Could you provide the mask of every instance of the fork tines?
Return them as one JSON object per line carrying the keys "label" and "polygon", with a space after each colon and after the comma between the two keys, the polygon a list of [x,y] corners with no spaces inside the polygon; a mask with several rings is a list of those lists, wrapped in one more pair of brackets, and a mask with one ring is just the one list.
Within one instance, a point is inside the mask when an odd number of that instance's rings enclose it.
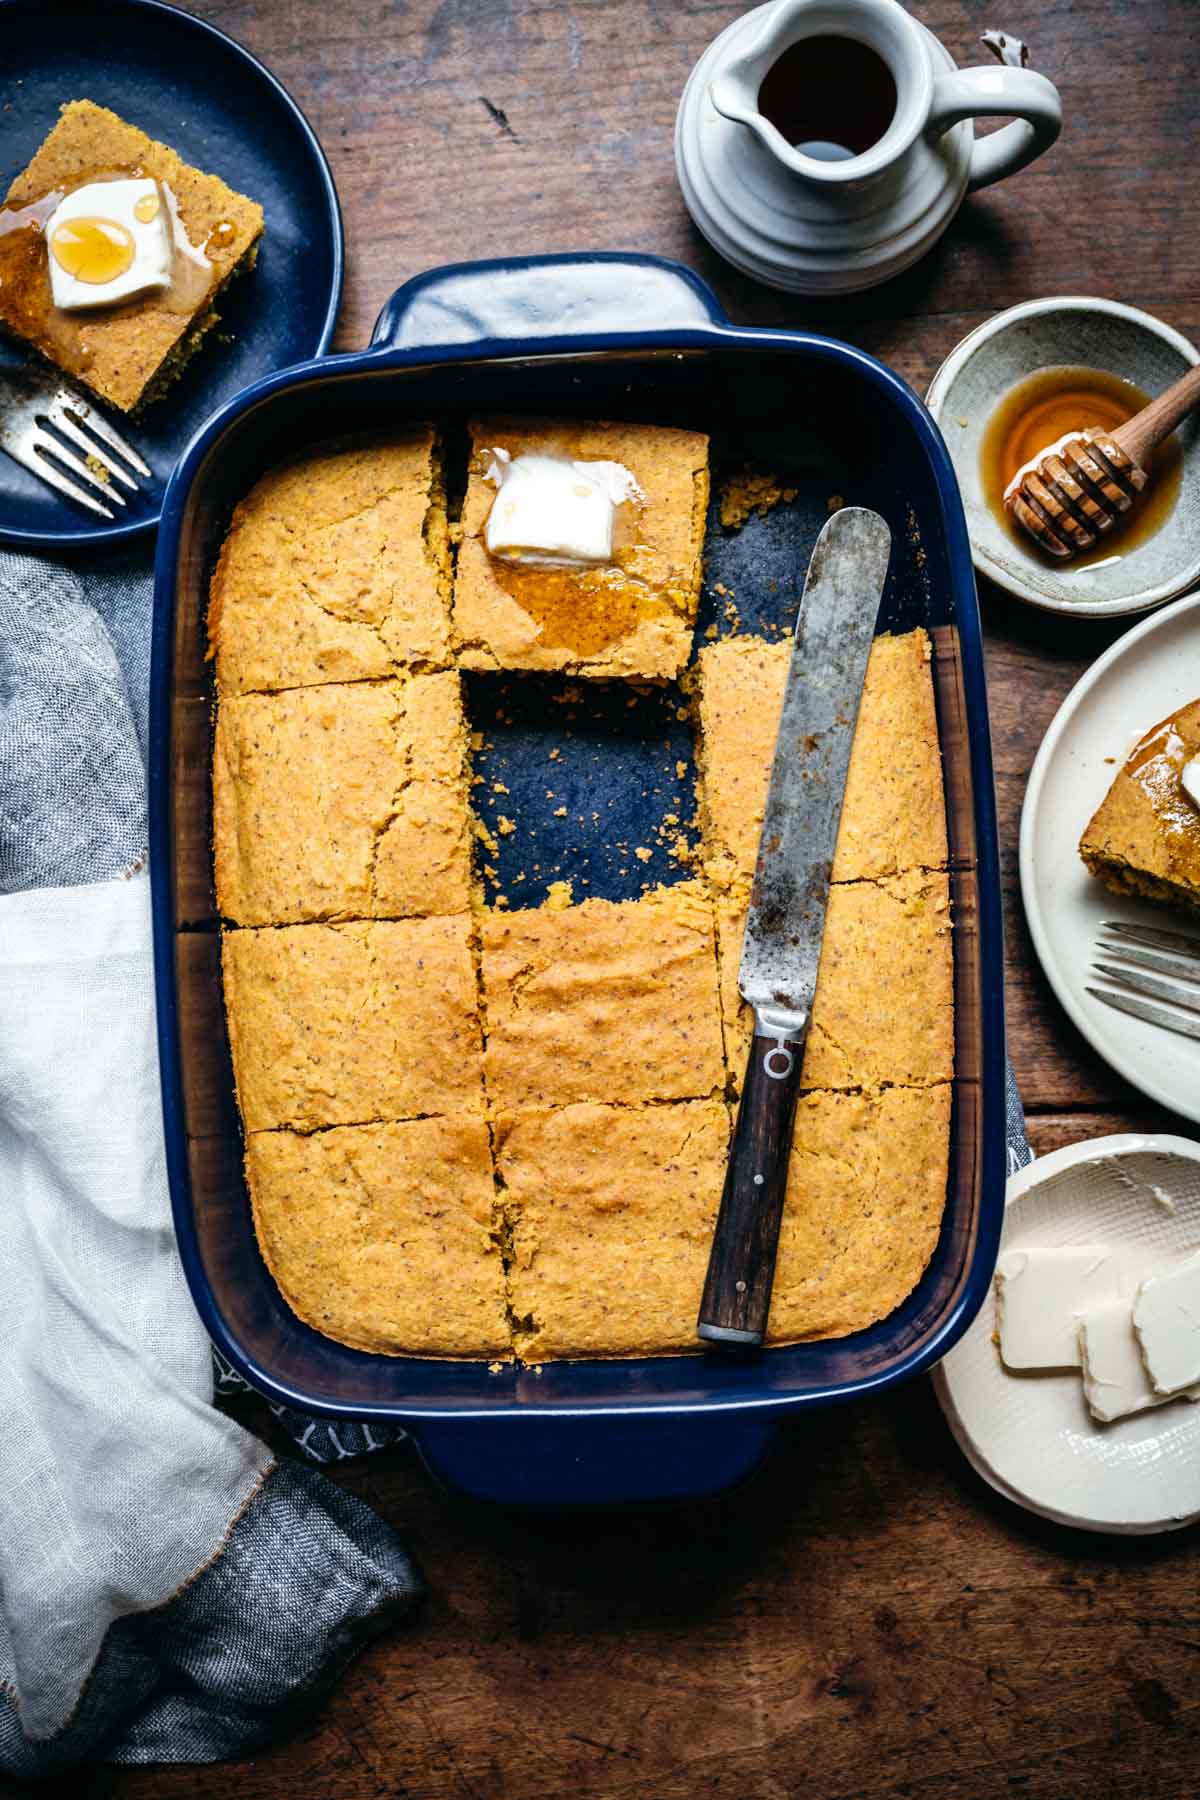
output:
{"label": "fork tines", "polygon": [[1116,986],[1087,988],[1087,992],[1104,1003],[1131,1016],[1191,1038],[1200,1039],[1200,937],[1161,928],[1118,921],[1104,921],[1096,948],[1101,959],[1093,964],[1093,974]]}
{"label": "fork tines", "polygon": [[152,478],[152,471],[140,455],[88,401],[72,390],[28,370],[0,370],[0,447],[42,480],[95,513],[109,519],[116,517],[109,503],[125,507],[126,495],[120,490],[141,491],[137,477]]}

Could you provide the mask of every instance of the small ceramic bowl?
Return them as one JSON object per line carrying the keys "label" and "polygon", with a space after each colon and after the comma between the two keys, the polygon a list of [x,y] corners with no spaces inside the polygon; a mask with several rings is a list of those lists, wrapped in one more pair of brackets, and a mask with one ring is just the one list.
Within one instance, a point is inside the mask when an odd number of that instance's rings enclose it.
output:
{"label": "small ceramic bowl", "polygon": [[926,401],[946,440],[962,492],[976,570],[1022,600],[1047,610],[1091,618],[1140,613],[1170,600],[1200,581],[1200,448],[1196,418],[1182,426],[1183,467],[1181,488],[1173,509],[1155,533],[1122,554],[1114,532],[1114,559],[1088,564],[1054,564],[1031,544],[1026,548],[993,510],[984,492],[980,466],[981,439],[998,403],[1015,385],[1039,369],[1066,364],[1085,365],[1129,379],[1153,398],[1200,359],[1200,352],[1175,330],[1144,312],[1118,302],[1088,297],[1063,297],[1026,302],[994,316],[962,340],[942,364],[929,389]]}

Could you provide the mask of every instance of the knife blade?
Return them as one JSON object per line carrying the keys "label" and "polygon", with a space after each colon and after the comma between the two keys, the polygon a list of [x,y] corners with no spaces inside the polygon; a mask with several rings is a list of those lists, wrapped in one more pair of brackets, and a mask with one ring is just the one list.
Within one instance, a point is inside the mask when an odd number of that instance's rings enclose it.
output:
{"label": "knife blade", "polygon": [[861,693],[889,560],[891,535],[883,519],[865,508],[842,508],[825,525],[812,552],[795,630],[743,944],[738,990],[754,1014],[754,1032],[697,1325],[700,1338],[732,1349],[761,1345],[767,1322],[802,1063],[820,957],[831,870]]}

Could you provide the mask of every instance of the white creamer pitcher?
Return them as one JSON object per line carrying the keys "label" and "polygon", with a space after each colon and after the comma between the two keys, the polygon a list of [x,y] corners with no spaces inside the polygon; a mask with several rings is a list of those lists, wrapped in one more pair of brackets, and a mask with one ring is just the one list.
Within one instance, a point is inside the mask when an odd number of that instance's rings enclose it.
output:
{"label": "white creamer pitcher", "polygon": [[[676,129],[676,163],[686,203],[699,229],[730,262],[770,285],[803,293],[842,293],[870,287],[910,266],[938,240],[967,192],[993,183],[1023,167],[1054,142],[1061,127],[1061,103],[1054,84],[1031,70],[998,64],[959,71],[943,45],[896,0],[770,0],[721,33],[696,65],[681,99]],[[1008,114],[1012,122],[981,140],[974,139],[973,118]]]}

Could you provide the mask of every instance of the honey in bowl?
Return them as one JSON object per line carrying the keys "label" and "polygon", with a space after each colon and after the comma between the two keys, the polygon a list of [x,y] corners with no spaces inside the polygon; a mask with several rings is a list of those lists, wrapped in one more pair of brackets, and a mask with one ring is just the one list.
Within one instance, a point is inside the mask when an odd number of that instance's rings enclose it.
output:
{"label": "honey in bowl", "polygon": [[980,446],[980,467],[983,492],[997,520],[1022,549],[1043,558],[1064,575],[1077,568],[1116,561],[1153,535],[1172,512],[1181,486],[1182,454],[1177,437],[1168,438],[1150,456],[1148,484],[1127,513],[1089,550],[1063,563],[1045,554],[1009,516],[1004,505],[1004,493],[1015,474],[1061,438],[1094,426],[1111,432],[1147,405],[1151,397],[1131,382],[1106,372],[1084,366],[1058,365],[1039,371],[1016,385],[1001,400],[985,427]]}

